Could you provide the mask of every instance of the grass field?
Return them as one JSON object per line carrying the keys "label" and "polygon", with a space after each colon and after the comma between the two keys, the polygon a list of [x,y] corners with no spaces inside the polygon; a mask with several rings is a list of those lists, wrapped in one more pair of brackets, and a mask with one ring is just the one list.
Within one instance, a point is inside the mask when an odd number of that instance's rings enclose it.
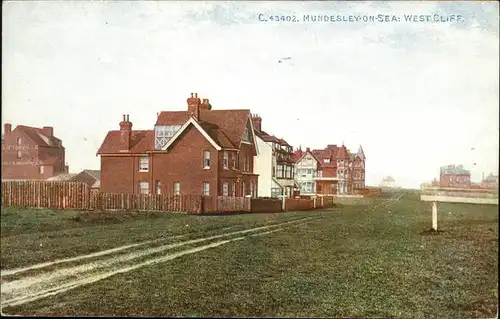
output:
{"label": "grass field", "polygon": [[[198,216],[158,213],[93,213],[8,209],[2,210],[1,227],[2,312],[6,314],[29,315],[211,316],[336,317],[475,318],[494,317],[497,311],[498,271],[498,205],[438,204],[440,233],[427,232],[431,225],[430,203],[419,202],[417,193],[383,194],[370,205],[351,205],[322,211],[222,216]],[[49,262],[65,258],[74,258],[54,263]]]}

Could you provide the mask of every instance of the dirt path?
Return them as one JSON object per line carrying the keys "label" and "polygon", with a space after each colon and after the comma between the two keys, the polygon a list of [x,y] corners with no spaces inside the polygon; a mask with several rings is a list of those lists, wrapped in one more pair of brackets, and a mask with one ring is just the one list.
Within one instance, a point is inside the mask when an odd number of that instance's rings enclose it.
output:
{"label": "dirt path", "polygon": [[395,195],[388,199],[378,204],[368,208],[363,211],[374,211],[379,208],[386,208],[393,205],[394,204],[400,200],[404,195],[405,194],[398,194],[400,195]]}
{"label": "dirt path", "polygon": [[[297,226],[312,222],[321,217],[309,217],[285,222],[263,226],[201,238],[140,250],[116,257],[110,256],[106,259],[68,267],[33,276],[29,276],[16,280],[10,281],[2,276],[3,283],[1,292],[2,298],[1,307],[17,305],[63,292],[83,285],[101,280],[117,274],[126,272],[155,263],[164,262],[184,255],[198,252],[252,236],[259,236],[282,230],[287,226]],[[190,245],[236,235],[242,235],[252,233],[248,235],[218,241],[201,246],[161,256],[157,256],[141,262],[131,264],[126,262],[186,245]],[[147,243],[145,242],[137,244],[124,246],[90,255],[99,256],[115,253],[123,250],[130,246],[136,247]],[[89,255],[71,258],[72,261],[90,258]],[[35,266],[40,269],[47,267],[40,264]],[[56,263],[53,262],[44,264],[52,265]]]}

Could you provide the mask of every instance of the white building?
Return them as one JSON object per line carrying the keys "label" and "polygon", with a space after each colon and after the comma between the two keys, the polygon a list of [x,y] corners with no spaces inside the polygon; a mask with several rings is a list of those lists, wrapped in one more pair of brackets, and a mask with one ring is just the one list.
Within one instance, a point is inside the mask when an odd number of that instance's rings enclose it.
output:
{"label": "white building", "polygon": [[278,197],[284,195],[288,197],[292,197],[299,186],[294,178],[295,173],[293,159],[293,149],[287,142],[274,136],[268,134],[261,129],[261,118],[257,115],[252,116],[257,145],[259,150],[258,156],[254,157],[254,172],[259,175],[258,180],[258,197]]}
{"label": "white building", "polygon": [[304,195],[316,195],[316,181],[319,163],[317,158],[312,154],[309,148],[307,148],[300,158],[296,159],[295,168],[295,177],[300,187],[300,193]]}

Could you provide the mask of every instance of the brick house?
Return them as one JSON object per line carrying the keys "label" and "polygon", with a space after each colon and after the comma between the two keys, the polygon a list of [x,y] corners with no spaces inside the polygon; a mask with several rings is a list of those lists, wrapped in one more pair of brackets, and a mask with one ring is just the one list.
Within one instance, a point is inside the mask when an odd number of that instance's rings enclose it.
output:
{"label": "brick house", "polygon": [[[352,194],[355,189],[361,189],[365,188],[365,163],[366,159],[361,145],[357,153],[353,153],[344,146],[328,145],[325,149],[319,150],[312,150],[308,149],[304,152],[300,149],[295,152],[297,177],[303,193],[308,194],[315,193],[321,195],[346,194]],[[312,171],[315,166],[317,171]]]}
{"label": "brick house", "polygon": [[62,141],[54,135],[53,127],[45,126],[41,128],[19,125],[13,130],[11,123],[4,123],[4,135],[2,141],[2,180],[14,179],[23,180],[32,179],[43,180],[59,174],[68,172],[68,166],[65,165],[65,149],[62,144]]}
{"label": "brick house", "polygon": [[359,189],[364,189],[366,185],[365,184],[365,168],[366,158],[362,146],[360,145],[357,153],[352,153],[348,150],[350,161],[349,167],[351,171],[349,183],[350,192]]}
{"label": "brick house", "polygon": [[255,171],[259,176],[258,178],[259,196],[264,197],[278,197],[283,195],[287,197],[292,197],[299,186],[295,180],[293,154],[293,148],[284,140],[269,134],[262,130],[262,118],[258,115],[253,115],[252,118],[254,130],[259,151],[259,155],[255,157]]}
{"label": "brick house", "polygon": [[482,180],[480,184],[480,187],[485,189],[498,190],[499,185],[498,182],[498,175],[493,175],[491,172],[485,179],[484,177],[484,173]]}
{"label": "brick house", "polygon": [[471,178],[470,180],[471,175],[470,171],[464,169],[463,165],[449,165],[441,167],[440,172],[440,177],[439,186],[449,188],[471,188]]}
{"label": "brick house", "polygon": [[257,195],[258,177],[253,168],[254,158],[258,153],[251,117],[250,110],[213,110],[208,99],[201,100],[197,95],[192,94],[187,100],[187,111],[164,111],[159,113],[153,130],[132,130],[132,125],[127,114],[120,123],[120,130],[109,131],[97,153],[101,158],[100,191],[110,193],[140,193],[231,196]]}

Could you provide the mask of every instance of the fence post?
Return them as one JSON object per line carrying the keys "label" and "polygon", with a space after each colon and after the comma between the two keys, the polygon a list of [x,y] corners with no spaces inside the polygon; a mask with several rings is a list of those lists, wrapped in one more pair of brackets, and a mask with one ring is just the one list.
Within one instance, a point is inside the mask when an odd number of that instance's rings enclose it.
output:
{"label": "fence post", "polygon": [[286,211],[286,199],[285,195],[282,195],[282,210],[285,211]]}
{"label": "fence post", "polygon": [[315,210],[316,206],[316,197],[313,197],[313,207]]}
{"label": "fence post", "polygon": [[436,231],[437,231],[437,206],[436,202],[433,202],[432,209],[432,229]]}

